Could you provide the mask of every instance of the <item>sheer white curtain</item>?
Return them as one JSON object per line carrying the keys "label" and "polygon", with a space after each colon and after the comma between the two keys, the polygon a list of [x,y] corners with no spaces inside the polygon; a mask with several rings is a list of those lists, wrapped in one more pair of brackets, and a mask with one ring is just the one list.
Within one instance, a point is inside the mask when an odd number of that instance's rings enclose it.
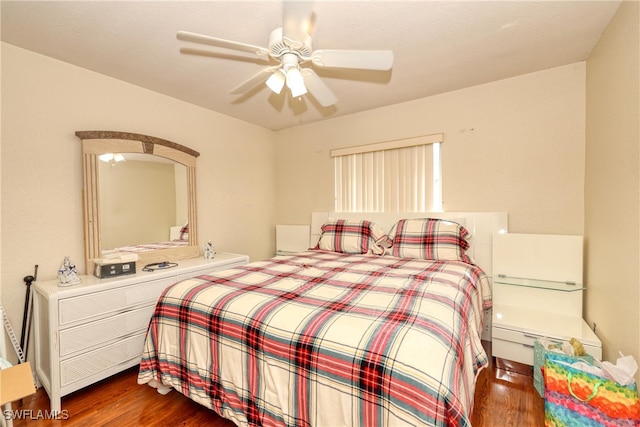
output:
{"label": "sheer white curtain", "polygon": [[334,158],[335,172],[335,211],[340,212],[425,212],[441,210],[440,145],[443,139],[443,134],[437,134],[342,149],[332,150],[331,154]]}

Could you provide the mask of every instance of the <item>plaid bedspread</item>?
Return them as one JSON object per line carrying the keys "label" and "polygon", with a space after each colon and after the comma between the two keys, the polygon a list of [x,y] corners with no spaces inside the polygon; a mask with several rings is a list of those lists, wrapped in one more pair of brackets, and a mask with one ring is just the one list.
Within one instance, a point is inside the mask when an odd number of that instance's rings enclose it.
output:
{"label": "plaid bedspread", "polygon": [[476,376],[488,361],[480,341],[483,308],[490,305],[489,283],[485,274],[477,267],[456,261],[435,262],[368,255],[346,255],[332,252],[309,251],[291,256],[283,256],[179,282],[166,290],[159,300],[147,334],[138,380],[142,384],[154,380],[170,386],[240,426],[385,426],[406,425],[467,426],[472,408]]}
{"label": "plaid bedspread", "polygon": [[143,244],[119,247],[112,250],[103,250],[103,255],[106,255],[116,253],[137,253],[149,251],[153,250],[168,249],[179,247],[184,247],[189,245],[189,242],[186,240],[181,240],[177,239],[171,241]]}

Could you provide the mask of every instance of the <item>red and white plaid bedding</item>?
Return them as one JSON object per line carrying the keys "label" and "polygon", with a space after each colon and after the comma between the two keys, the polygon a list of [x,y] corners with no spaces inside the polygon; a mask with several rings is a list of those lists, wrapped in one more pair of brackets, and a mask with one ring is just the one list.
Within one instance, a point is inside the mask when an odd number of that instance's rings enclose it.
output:
{"label": "red and white plaid bedding", "polygon": [[155,250],[165,249],[169,249],[188,246],[189,244],[188,240],[181,240],[177,239],[170,241],[135,245],[119,247],[112,250],[103,250],[103,254],[126,253],[137,253]]}
{"label": "red and white plaid bedding", "polygon": [[157,381],[170,386],[240,426],[384,426],[405,425],[470,426],[476,376],[488,362],[480,340],[484,307],[491,305],[488,277],[478,267],[458,261],[430,261],[368,255],[351,255],[321,251],[308,251],[292,256],[283,256],[183,281],[167,289],[159,300],[148,331],[138,379],[141,384]]}

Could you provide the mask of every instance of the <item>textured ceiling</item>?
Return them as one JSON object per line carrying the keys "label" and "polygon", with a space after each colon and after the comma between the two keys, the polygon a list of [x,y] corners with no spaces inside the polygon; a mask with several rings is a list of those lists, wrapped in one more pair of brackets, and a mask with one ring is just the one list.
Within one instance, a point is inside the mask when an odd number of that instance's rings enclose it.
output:
{"label": "textured ceiling", "polygon": [[[176,39],[176,32],[182,30],[267,47],[269,33],[282,23],[282,2],[262,1],[16,1],[1,1],[2,41],[165,94],[220,113],[275,130],[420,98],[505,78],[585,60],[621,3],[617,1],[315,1],[312,6],[316,15],[313,49],[392,49],[395,59],[393,69],[387,72],[323,69],[315,69],[339,100],[334,106],[323,108],[311,96],[293,99],[285,91],[276,96],[263,84],[241,96],[228,94],[230,90],[266,66],[235,52],[183,42]],[[181,47],[202,48],[212,53],[207,56],[180,53]]]}

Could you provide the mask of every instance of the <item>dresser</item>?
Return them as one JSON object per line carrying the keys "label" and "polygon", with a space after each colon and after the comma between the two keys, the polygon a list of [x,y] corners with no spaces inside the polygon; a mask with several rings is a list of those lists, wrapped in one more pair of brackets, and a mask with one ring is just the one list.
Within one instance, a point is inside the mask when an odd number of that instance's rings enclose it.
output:
{"label": "dresser", "polygon": [[240,266],[249,262],[248,256],[228,253],[217,253],[214,259],[193,258],[178,261],[178,266],[150,272],[139,271],[135,274],[105,279],[99,279],[93,276],[81,276],[82,283],[67,287],[58,287],[58,280],[34,283],[34,297],[36,372],[50,399],[52,412],[60,413],[61,407],[61,397],[138,364],[141,358],[146,331],[158,297],[165,288],[181,280],[212,272]]}
{"label": "dresser", "polygon": [[597,359],[602,359],[602,343],[582,317],[583,294],[587,289],[582,280],[583,268],[583,236],[520,234],[495,234],[493,241],[493,291],[492,356],[530,365],[534,364],[534,342],[542,337],[554,342],[568,342],[572,337],[580,340],[587,352]]}

